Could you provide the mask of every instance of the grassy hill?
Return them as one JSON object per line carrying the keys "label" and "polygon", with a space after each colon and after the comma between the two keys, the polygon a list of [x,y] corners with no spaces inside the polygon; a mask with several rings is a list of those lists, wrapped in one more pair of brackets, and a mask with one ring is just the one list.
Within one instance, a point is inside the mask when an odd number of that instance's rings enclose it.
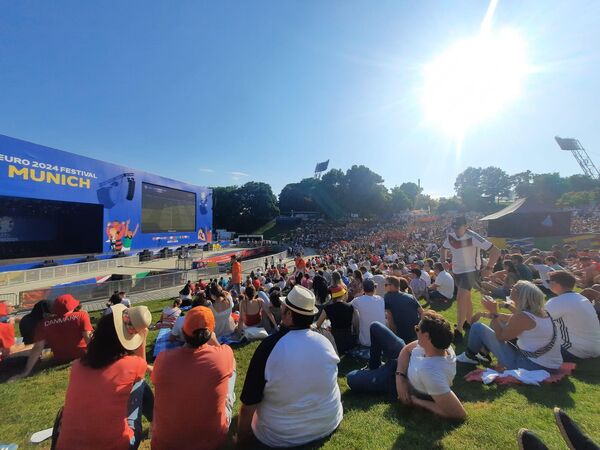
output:
{"label": "grassy hill", "polygon": [[[339,381],[344,409],[344,419],[338,430],[330,437],[306,448],[320,448],[329,450],[368,449],[429,449],[436,448],[459,449],[482,449],[517,448],[515,437],[518,429],[522,427],[530,428],[540,435],[550,448],[565,448],[552,418],[552,406],[560,406],[570,413],[594,439],[600,442],[600,360],[581,363],[572,376],[558,383],[541,387],[525,386],[485,386],[479,383],[466,382],[463,377],[473,367],[459,364],[453,389],[464,403],[469,416],[465,423],[455,423],[437,418],[426,412],[407,408],[382,396],[357,395],[349,391],[344,375],[351,370],[365,365],[365,361],[343,358],[339,366]],[[17,442],[21,448],[35,448],[27,443],[31,433],[51,426],[56,412],[63,402],[68,380],[69,366],[45,367],[29,378],[9,384],[0,384],[0,442]],[[254,342],[235,349],[238,371],[236,393],[239,397],[250,359],[258,343]],[[165,305],[171,303],[167,300],[148,303],[156,321]],[[442,312],[449,320],[454,321],[455,309],[454,305]],[[150,449],[149,441],[145,440],[139,448]],[[475,294],[475,307],[479,308],[479,295]],[[149,342],[155,339],[157,332],[151,331]],[[36,448],[50,448],[47,441]],[[185,406],[182,404],[182,420],[185,416]],[[306,376],[310,377],[311,371],[308,367]],[[147,350],[151,356],[151,343]],[[227,448],[234,448],[230,441]],[[235,411],[239,411],[239,399]]]}

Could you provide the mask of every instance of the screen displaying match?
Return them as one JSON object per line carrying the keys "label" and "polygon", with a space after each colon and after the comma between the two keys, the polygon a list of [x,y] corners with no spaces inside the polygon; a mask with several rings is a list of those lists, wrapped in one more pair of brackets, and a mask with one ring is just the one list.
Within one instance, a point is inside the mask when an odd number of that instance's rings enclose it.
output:
{"label": "screen displaying match", "polygon": [[195,231],[196,227],[196,193],[185,191],[147,183],[142,183],[142,233],[149,233]]}

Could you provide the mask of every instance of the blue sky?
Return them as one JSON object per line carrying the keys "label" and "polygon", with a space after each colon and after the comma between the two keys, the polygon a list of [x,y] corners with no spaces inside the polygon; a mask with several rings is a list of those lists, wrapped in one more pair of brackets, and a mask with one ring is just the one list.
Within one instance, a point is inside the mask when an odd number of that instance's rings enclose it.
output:
{"label": "blue sky", "polygon": [[270,182],[277,194],[285,184],[311,175],[316,162],[331,159],[330,167],[346,169],[353,164],[365,164],[383,176],[388,187],[420,179],[425,191],[434,195],[452,195],[455,176],[466,167],[496,165],[511,173],[529,169],[536,172],[580,173],[574,157],[559,150],[552,136],[577,137],[600,164],[598,110],[600,103],[600,1],[499,1],[493,24],[494,28],[508,26],[518,30],[526,41],[529,61],[537,69],[525,79],[520,98],[499,114],[469,131],[458,155],[454,139],[424,121],[420,94],[424,66],[456,40],[477,34],[489,2],[483,1],[255,1],[99,2],[22,0],[0,2],[0,133],[201,185],[241,184],[251,180]]}

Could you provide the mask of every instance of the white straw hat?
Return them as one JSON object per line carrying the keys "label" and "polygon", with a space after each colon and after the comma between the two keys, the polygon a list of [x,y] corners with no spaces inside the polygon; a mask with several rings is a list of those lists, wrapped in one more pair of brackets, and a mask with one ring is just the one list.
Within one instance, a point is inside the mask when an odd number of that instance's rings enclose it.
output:
{"label": "white straw hat", "polygon": [[148,328],[152,321],[152,317],[149,309],[145,306],[137,306],[129,308],[122,304],[116,304],[111,307],[116,334],[122,346],[127,350],[136,350],[143,342],[143,337],[138,333],[143,329]]}
{"label": "white straw hat", "polygon": [[295,312],[302,315],[316,315],[319,311],[315,306],[315,296],[312,291],[300,285],[296,285],[288,294],[284,303],[286,307]]}

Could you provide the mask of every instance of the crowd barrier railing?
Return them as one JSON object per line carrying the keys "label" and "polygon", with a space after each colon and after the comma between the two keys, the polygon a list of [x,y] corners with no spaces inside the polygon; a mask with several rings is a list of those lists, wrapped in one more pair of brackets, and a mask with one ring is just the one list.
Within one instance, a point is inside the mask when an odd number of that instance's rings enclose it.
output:
{"label": "crowd barrier railing", "polygon": [[0,272],[0,286],[8,286],[32,282],[44,281],[85,274],[92,272],[120,267],[138,263],[140,257],[135,256],[105,259],[94,261],[80,263],[60,265],[42,268],[18,271]]}
{"label": "crowd barrier railing", "polygon": [[[63,294],[71,294],[81,302],[88,302],[106,300],[116,291],[123,291],[129,295],[143,292],[176,287],[183,287],[187,281],[195,282],[199,279],[205,280],[212,277],[225,276],[227,267],[221,266],[212,266],[199,269],[168,272],[156,275],[147,276],[142,278],[135,278],[111,281],[101,283],[70,286],[57,286],[50,288],[26,290],[19,292],[13,299],[14,304],[20,309],[25,310],[32,308],[36,302],[49,296],[55,298]],[[248,272],[261,266],[265,256],[242,261],[242,271]],[[280,256],[285,259],[288,252],[282,252],[268,256],[269,260],[273,256],[276,264]]]}

